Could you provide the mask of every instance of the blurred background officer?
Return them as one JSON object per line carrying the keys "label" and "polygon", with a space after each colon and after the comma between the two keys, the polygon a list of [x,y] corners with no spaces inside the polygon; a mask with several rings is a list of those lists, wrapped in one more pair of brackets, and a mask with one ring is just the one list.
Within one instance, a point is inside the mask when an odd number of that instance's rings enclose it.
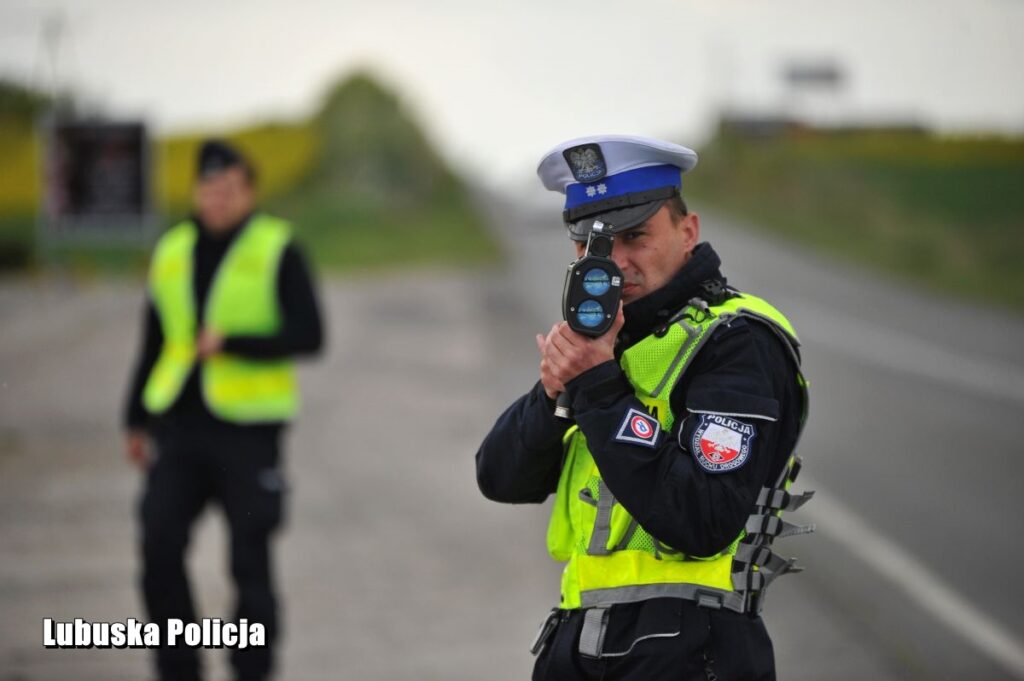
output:
{"label": "blurred background officer", "polygon": [[[685,147],[645,138],[609,136],[569,141],[546,154],[537,170],[546,188],[566,193],[564,218],[579,255],[596,219],[615,235],[612,257],[623,273],[623,305],[612,329],[599,339],[578,335],[564,321],[536,340],[541,354],[540,381],[500,417],[477,453],[478,484],[488,498],[507,503],[540,502],[555,491],[547,548],[555,559],[564,562],[561,603],[543,625],[536,646],[535,679],[774,679],[773,648],[758,612],[766,584],[793,565],[770,550],[773,538],[810,530],[781,521],[779,510],[796,508],[810,497],[785,493],[799,465],[792,455],[805,418],[806,398],[795,333],[786,318],[765,301],[727,287],[718,256],[709,243],[699,243],[700,221],[681,200],[681,174],[696,166],[697,155]],[[576,424],[554,417],[555,398],[565,390],[571,399]]]}
{"label": "blurred background officer", "polygon": [[[215,500],[223,507],[229,526],[231,571],[237,591],[236,618],[265,624],[269,646],[231,651],[237,679],[262,679],[269,675],[278,620],[269,553],[269,539],[281,520],[284,486],[279,467],[282,429],[297,412],[299,399],[292,357],[318,352],[322,344],[322,326],[311,277],[286,222],[255,211],[255,170],[236,148],[221,141],[208,141],[201,146],[194,196],[195,215],[163,234],[152,256],[141,354],[130,389],[125,416],[127,456],[148,472],[141,505],[143,574],[142,588],[151,621],[163,622],[168,618],[197,619],[183,560],[192,524],[208,501]],[[157,666],[161,679],[199,679],[197,651],[181,647],[157,651]],[[152,457],[147,449],[148,435],[156,442]]]}

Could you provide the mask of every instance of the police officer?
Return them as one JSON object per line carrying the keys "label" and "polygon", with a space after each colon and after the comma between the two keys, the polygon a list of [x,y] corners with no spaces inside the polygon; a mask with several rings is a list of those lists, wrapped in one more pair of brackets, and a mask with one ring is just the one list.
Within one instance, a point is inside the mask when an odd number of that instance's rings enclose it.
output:
{"label": "police officer", "polygon": [[[288,223],[255,210],[255,173],[251,164],[234,146],[213,139],[200,147],[194,195],[195,215],[165,232],[154,250],[149,274],[142,348],[128,396],[125,419],[127,457],[147,471],[140,511],[142,535],[142,589],[150,620],[163,624],[170,618],[197,620],[183,560],[192,524],[208,502],[216,501],[223,509],[230,529],[230,561],[237,599],[235,618],[265,625],[268,646],[232,650],[232,662],[238,679],[265,679],[271,671],[273,642],[279,629],[268,542],[281,520],[284,485],[280,471],[281,432],[300,406],[292,357],[318,352],[322,344],[322,325],[312,282]],[[161,679],[189,680],[201,678],[197,651],[181,646],[157,650],[157,670]]]}
{"label": "police officer", "polygon": [[[774,538],[811,531],[782,520],[781,512],[801,506],[810,496],[787,492],[800,464],[794,453],[808,404],[795,331],[783,315],[762,299],[728,286],[716,251],[700,238],[700,217],[687,209],[681,194],[681,176],[698,163],[693,150],[641,137],[603,136],[567,141],[544,156],[537,171],[545,187],[566,194],[564,219],[579,256],[596,220],[615,237],[612,257],[623,273],[622,306],[611,330],[599,339],[578,335],[564,321],[536,339],[540,354],[540,381],[501,415],[476,454],[478,484],[485,497],[505,503],[538,503],[556,493],[546,540],[553,559],[565,562],[559,603],[537,634],[534,679],[693,679],[775,679],[772,645],[759,614],[767,583],[795,567],[771,549]],[[554,416],[555,400],[564,391],[570,399],[574,423]]]}

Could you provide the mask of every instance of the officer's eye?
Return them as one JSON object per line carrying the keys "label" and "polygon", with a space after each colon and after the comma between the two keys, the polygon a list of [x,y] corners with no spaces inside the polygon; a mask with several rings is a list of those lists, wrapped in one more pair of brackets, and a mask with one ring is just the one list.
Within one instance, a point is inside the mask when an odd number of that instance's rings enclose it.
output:
{"label": "officer's eye", "polygon": [[626,233],[622,235],[622,239],[627,242],[631,242],[644,235],[646,233],[642,230],[633,230]]}

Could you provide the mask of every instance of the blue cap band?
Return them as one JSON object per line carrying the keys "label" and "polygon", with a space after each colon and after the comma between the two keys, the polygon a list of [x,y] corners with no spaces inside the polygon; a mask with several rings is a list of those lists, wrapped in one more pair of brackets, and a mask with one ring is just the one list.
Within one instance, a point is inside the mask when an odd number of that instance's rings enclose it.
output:
{"label": "blue cap band", "polygon": [[566,187],[566,196],[565,209],[567,210],[613,197],[671,186],[681,189],[681,168],[673,165],[657,165],[638,168],[608,176],[597,182],[570,184]]}

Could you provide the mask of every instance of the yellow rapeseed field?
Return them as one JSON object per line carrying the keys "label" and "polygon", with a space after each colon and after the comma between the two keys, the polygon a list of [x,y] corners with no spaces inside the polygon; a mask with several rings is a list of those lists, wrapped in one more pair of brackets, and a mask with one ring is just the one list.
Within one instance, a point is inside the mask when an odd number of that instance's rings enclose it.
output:
{"label": "yellow rapeseed field", "polygon": [[[314,164],[317,145],[316,131],[309,125],[268,124],[244,129],[225,135],[227,139],[238,144],[253,160],[258,170],[260,193],[266,197],[272,197],[288,190],[298,183]],[[8,129],[0,128],[0,215],[24,215],[34,212],[39,202],[41,183],[40,159],[42,146],[37,135]],[[158,210],[180,211],[189,203],[197,150],[204,136],[199,134],[183,134],[156,140],[153,144],[154,172],[152,186]]]}
{"label": "yellow rapeseed field", "polygon": [[0,215],[9,214],[25,214],[33,212],[38,203],[40,181],[39,154],[36,139],[31,135],[19,130],[0,127]]}

